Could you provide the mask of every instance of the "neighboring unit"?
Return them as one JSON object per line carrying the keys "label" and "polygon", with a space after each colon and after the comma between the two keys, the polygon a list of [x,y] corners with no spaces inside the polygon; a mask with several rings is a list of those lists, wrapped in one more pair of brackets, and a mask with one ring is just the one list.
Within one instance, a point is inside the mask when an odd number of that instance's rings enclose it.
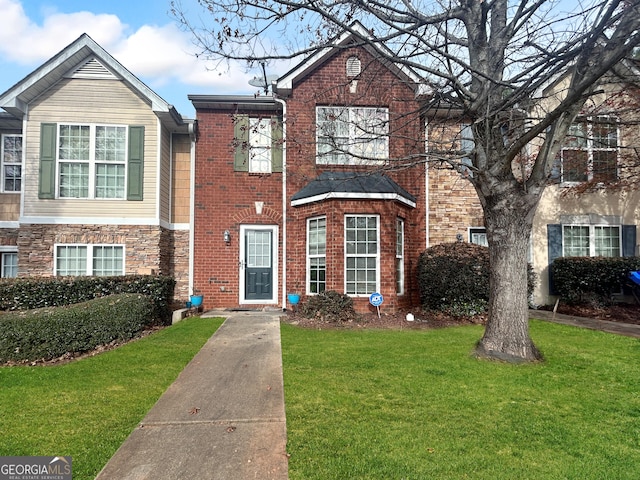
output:
{"label": "neighboring unit", "polygon": [[121,275],[155,273],[173,276],[177,279],[176,295],[186,297],[188,293],[191,152],[193,121],[183,119],[179,113],[85,34],[0,96],[0,106],[8,113],[0,115],[0,132],[2,136],[2,181],[0,222],[3,276]]}

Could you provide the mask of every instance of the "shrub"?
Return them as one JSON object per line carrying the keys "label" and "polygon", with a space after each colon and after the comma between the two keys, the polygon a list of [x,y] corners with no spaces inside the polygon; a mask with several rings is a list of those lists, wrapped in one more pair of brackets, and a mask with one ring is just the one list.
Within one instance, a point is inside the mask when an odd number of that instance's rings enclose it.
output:
{"label": "shrub", "polygon": [[611,297],[612,293],[620,292],[628,282],[628,276],[630,272],[640,270],[640,257],[562,257],[554,260],[551,269],[555,289],[563,301],[570,304],[593,304],[606,305],[611,303]]}
{"label": "shrub", "polygon": [[150,296],[154,302],[154,311],[153,315],[156,322],[165,324],[169,322],[171,318],[170,306],[176,281],[172,277],[147,275],[132,275],[130,276],[95,277],[56,277],[48,278],[4,279],[0,282],[0,310],[7,311],[32,309],[44,307],[61,306],[74,304],[97,298],[120,293],[136,293]]}
{"label": "shrub", "polygon": [[356,316],[352,298],[345,294],[341,294],[335,291],[326,291],[316,295],[308,297],[307,300],[300,305],[300,313],[307,318],[317,318],[325,321],[336,322],[352,320]]}
{"label": "shrub", "polygon": [[0,362],[14,361],[18,362],[55,359],[69,353],[82,353],[113,342],[129,340],[149,325],[153,318],[154,305],[152,297],[136,294],[119,294],[63,307],[48,307],[21,312],[13,312],[0,315]]}
{"label": "shrub", "polygon": [[[439,311],[455,316],[473,316],[485,312],[488,306],[489,294],[489,277],[490,273],[489,252],[487,247],[465,242],[457,242],[436,245],[424,251],[420,256],[418,264],[418,281],[422,308]],[[531,266],[528,266],[528,289],[530,296],[535,285],[535,277]]]}

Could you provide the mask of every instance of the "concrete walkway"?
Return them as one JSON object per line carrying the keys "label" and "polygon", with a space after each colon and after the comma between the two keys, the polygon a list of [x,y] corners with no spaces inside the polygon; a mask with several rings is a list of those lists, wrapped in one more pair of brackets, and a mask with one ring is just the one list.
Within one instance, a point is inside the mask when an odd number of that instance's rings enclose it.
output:
{"label": "concrete walkway", "polygon": [[286,450],[286,429],[279,318],[280,312],[215,312],[208,312],[205,316],[229,316],[158,401],[98,475],[97,480],[223,480],[270,479],[285,480],[289,477]]}
{"label": "concrete walkway", "polygon": [[568,315],[554,313],[550,311],[538,310],[530,310],[530,318],[549,321],[556,323],[597,330],[620,335],[628,336],[636,338],[640,338],[640,325],[622,323],[588,318],[576,317]]}

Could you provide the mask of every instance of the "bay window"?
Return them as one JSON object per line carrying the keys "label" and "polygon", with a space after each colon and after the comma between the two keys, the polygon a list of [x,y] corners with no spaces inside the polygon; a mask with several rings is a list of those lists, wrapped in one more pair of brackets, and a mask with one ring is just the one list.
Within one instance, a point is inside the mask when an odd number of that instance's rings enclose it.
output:
{"label": "bay window", "polygon": [[307,224],[307,294],[315,294],[324,292],[326,287],[326,217],[308,219]]}
{"label": "bay window", "polygon": [[379,244],[378,215],[346,215],[345,221],[345,292],[349,295],[369,295],[379,290]]}

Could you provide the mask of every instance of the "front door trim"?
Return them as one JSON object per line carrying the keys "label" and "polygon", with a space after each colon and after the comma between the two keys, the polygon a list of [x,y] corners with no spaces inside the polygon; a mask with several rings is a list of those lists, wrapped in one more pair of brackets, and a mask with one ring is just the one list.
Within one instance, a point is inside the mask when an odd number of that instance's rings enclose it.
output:
{"label": "front door trim", "polygon": [[[239,246],[239,304],[251,305],[252,304],[277,304],[279,296],[279,285],[278,281],[279,277],[278,253],[279,233],[278,225],[240,225]],[[273,287],[270,299],[251,300],[246,298],[246,283],[245,279],[246,257],[246,233],[251,230],[271,231],[272,235],[272,261]]]}

